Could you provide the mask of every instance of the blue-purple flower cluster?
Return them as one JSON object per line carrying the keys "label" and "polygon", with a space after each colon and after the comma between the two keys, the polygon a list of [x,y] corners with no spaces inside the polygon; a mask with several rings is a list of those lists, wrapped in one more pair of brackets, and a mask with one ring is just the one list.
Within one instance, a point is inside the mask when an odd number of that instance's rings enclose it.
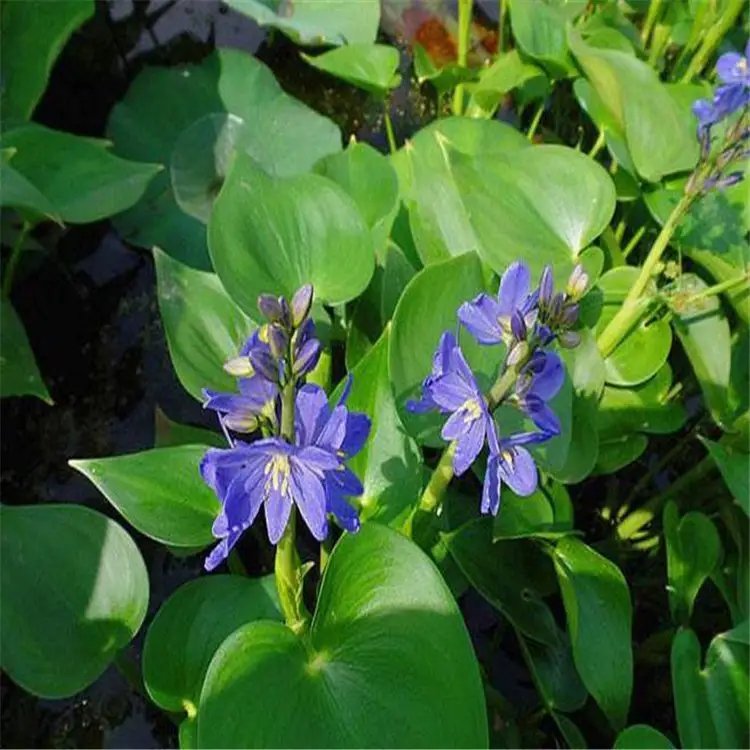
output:
{"label": "blue-purple flower cluster", "polygon": [[[342,528],[353,533],[359,529],[359,515],[346,499],[363,493],[362,485],[345,462],[360,450],[369,435],[370,420],[363,414],[349,412],[345,405],[351,384],[350,379],[336,405],[331,408],[324,390],[315,384],[302,384],[302,378],[314,368],[322,350],[309,314],[314,290],[309,285],[301,288],[289,303],[285,299],[263,295],[258,306],[268,322],[257,329],[242,348],[238,357],[227,362],[226,369],[238,378],[238,393],[222,393],[206,390],[204,407],[216,411],[230,445],[228,449],[208,449],[200,465],[201,476],[221,500],[221,510],[213,525],[213,534],[220,540],[205,561],[206,570],[213,570],[226,558],[245,530],[253,523],[263,505],[269,540],[276,545],[285,531],[294,505],[315,538],[321,541],[328,535],[328,514],[332,514]],[[293,435],[282,437],[282,395],[293,389],[294,403]],[[263,437],[253,442],[234,441],[228,431],[246,433],[260,431]]]}
{"label": "blue-purple flower cluster", "polygon": [[[500,506],[501,485],[505,482],[517,495],[528,496],[534,492],[538,483],[537,467],[531,454],[525,446],[546,441],[560,433],[560,423],[549,403],[562,387],[565,373],[561,358],[550,348],[555,342],[564,347],[576,346],[580,337],[571,329],[578,319],[578,301],[586,290],[589,278],[579,265],[569,277],[566,291],[554,293],[552,268],[544,268],[538,287],[532,290],[530,269],[524,263],[515,262],[503,273],[497,297],[482,294],[460,306],[457,313],[459,322],[482,345],[504,344],[506,353],[494,385],[487,394],[483,393],[452,332],[442,333],[433,361],[432,373],[423,381],[421,400],[407,403],[408,410],[419,413],[433,410],[449,415],[440,434],[453,445],[453,470],[459,476],[472,465],[487,444],[488,457],[481,502],[481,512],[496,514]],[[492,412],[503,403],[514,406],[530,418],[536,429],[500,436]]]}
{"label": "blue-purple flower cluster", "polygon": [[[698,138],[700,142],[702,160],[709,159],[712,143],[712,128],[738,112],[747,113],[750,103],[750,40],[748,40],[744,56],[739,53],[726,53],[717,60],[716,71],[721,84],[716,88],[712,99],[699,99],[693,105],[693,112],[698,120]],[[749,155],[745,144],[749,134],[747,122],[739,122],[734,130],[725,139],[725,143],[714,170],[704,181],[701,189],[705,191],[714,188],[725,188],[735,184],[743,179],[743,172],[738,170],[724,175],[724,169],[730,164]]]}

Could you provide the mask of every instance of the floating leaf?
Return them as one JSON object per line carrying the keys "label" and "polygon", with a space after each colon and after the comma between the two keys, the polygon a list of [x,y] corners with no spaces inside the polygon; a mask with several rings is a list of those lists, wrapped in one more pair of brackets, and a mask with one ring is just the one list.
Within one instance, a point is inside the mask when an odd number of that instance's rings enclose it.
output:
{"label": "floating leaf", "polygon": [[347,0],[293,0],[281,0],[227,0],[230,7],[253,18],[259,25],[276,27],[298,44],[319,46],[325,44],[337,45],[373,42],[377,33],[380,16],[380,0],[359,0],[354,4]]}
{"label": "floating leaf", "polygon": [[577,32],[570,32],[569,37],[570,48],[589,81],[626,140],[628,152],[640,176],[651,182],[656,182],[665,175],[691,169],[697,163],[699,148],[695,133],[695,120],[689,109],[681,105],[660,80],[657,73],[650,65],[627,52],[594,47],[584,42]]}
{"label": "floating leaf", "polygon": [[716,421],[721,424],[727,416],[728,397],[727,390],[729,386],[731,358],[730,326],[715,295],[694,301],[690,298],[708,287],[697,275],[687,273],[680,276],[673,289],[670,305],[675,314],[672,320],[675,331],[691,364],[703,392],[706,405]]}
{"label": "floating leaf", "polygon": [[157,292],[160,311],[172,362],[180,382],[195,399],[203,401],[202,391],[205,387],[229,393],[237,389],[235,379],[223,370],[225,361],[236,356],[252,331],[257,326],[235,304],[225,290],[216,274],[197,270],[178,261],[155,247],[154,256],[157,275]]}
{"label": "floating leaf", "polygon": [[213,575],[190,581],[174,592],[160,608],[148,630],[143,651],[143,673],[145,686],[154,702],[165,710],[176,712],[187,710],[189,716],[195,713],[206,672],[212,658],[222,642],[238,628],[256,620],[281,620],[273,575],[253,580],[242,576]]}
{"label": "floating leaf", "polygon": [[371,231],[375,252],[378,257],[384,257],[389,234],[399,206],[399,189],[397,176],[388,159],[366,143],[351,142],[345,151],[333,154],[323,158],[314,167],[315,172],[335,182],[352,197]]}
{"label": "floating leaf", "polygon": [[621,728],[626,721],[633,683],[633,661],[631,645],[631,629],[632,611],[628,586],[619,568],[575,537],[565,537],[557,543],[554,552],[554,560],[565,608],[575,663],[582,680],[615,729]]}
{"label": "floating leaf", "polygon": [[2,669],[25,690],[46,698],[63,698],[76,694],[98,678],[118,653],[136,634],[146,614],[149,592],[147,571],[137,546],[121,527],[101,514],[80,506],[47,504],[32,506],[4,506],[0,507],[3,562],[0,571],[2,586],[0,617],[3,635],[0,650]]}
{"label": "floating leaf", "polygon": [[357,297],[366,287],[374,270],[374,256],[370,234],[354,201],[335,183],[321,176],[312,174],[283,179],[273,179],[257,169],[252,159],[239,153],[215,205],[209,226],[209,246],[214,267],[226,290],[246,313],[254,314],[259,294],[270,293],[291,297],[298,288],[307,283],[314,285],[316,300],[330,304],[338,304]]}
{"label": "floating leaf", "polygon": [[69,223],[89,223],[112,215],[128,208],[141,199],[155,175],[160,171],[159,165],[127,161],[112,154],[106,141],[82,137],[50,129],[34,123],[30,123],[3,133],[2,147],[14,149],[11,166],[42,194],[53,208],[54,215]]}
{"label": "floating leaf", "polygon": [[120,513],[138,530],[157,541],[176,547],[201,547],[213,542],[211,527],[219,509],[219,503],[213,492],[203,481],[199,472],[200,461],[207,446],[192,445],[157,449],[103,459],[71,460],[69,464],[90,479]]}
{"label": "floating leaf", "polygon": [[400,59],[399,51],[391,46],[379,44],[348,44],[314,56],[302,54],[302,58],[309,64],[322,71],[339,78],[355,86],[371,93],[383,96],[390,90],[397,87],[401,80],[397,72]]}
{"label": "floating leaf", "polygon": [[[204,224],[194,216],[205,220],[224,179],[226,167],[235,149],[253,158],[263,170],[277,177],[306,173],[321,157],[341,149],[339,129],[330,121],[284,93],[269,69],[254,57],[235,50],[219,49],[197,65],[163,68],[145,67],[134,80],[125,97],[114,107],[107,128],[117,153],[127,158],[157,162],[172,169],[166,170],[152,183],[144,199],[132,209],[116,218],[115,225],[126,240],[143,247],[159,246],[172,256],[197,268],[209,268]],[[178,205],[172,180],[173,173],[179,185],[180,199],[188,214]]]}
{"label": "floating leaf", "polygon": [[[605,360],[605,370],[607,382],[614,385],[629,386],[644,382],[650,378],[665,364],[671,348],[672,336],[670,327],[666,319],[660,318],[651,322],[643,321],[633,328]],[[640,269],[632,266],[621,266],[610,270],[599,279],[598,286],[603,294],[603,306],[596,327],[597,336],[601,333],[619,310],[628,292],[640,274]]]}
{"label": "floating leaf", "polygon": [[198,708],[198,743],[199,747],[487,747],[487,721],[482,684],[475,656],[459,610],[436,569],[420,549],[398,533],[375,523],[366,523],[358,534],[342,536],[329,560],[322,583],[316,612],[307,634],[301,638],[279,623],[255,622],[236,630],[219,648],[209,666]]}
{"label": "floating leaf", "polygon": [[360,361],[352,372],[352,388],[347,403],[348,409],[369,415],[372,423],[369,437],[362,450],[349,461],[349,466],[361,480],[365,490],[358,500],[361,510],[360,519],[373,519],[395,527],[400,525],[419,500],[422,483],[422,461],[418,446],[405,432],[398,416],[390,383],[388,368],[388,340],[391,329],[387,329],[380,339]]}
{"label": "floating leaf", "polygon": [[718,532],[714,524],[705,514],[695,511],[689,512],[680,519],[675,503],[670,501],[665,507],[663,517],[664,534],[666,542],[669,604],[672,618],[675,622],[685,625],[689,622],[695,599],[703,584],[714,570],[719,562],[722,547]]}
{"label": "floating leaf", "polygon": [[9,300],[3,299],[0,308],[0,318],[2,326],[2,336],[0,336],[0,397],[30,395],[35,396],[51,404],[53,403],[49,393],[42,379],[22,323]]}
{"label": "floating leaf", "polygon": [[615,740],[614,747],[615,750],[672,750],[674,746],[669,739],[656,729],[650,726],[642,724],[636,724],[628,727],[620,732]]}
{"label": "floating leaf", "polygon": [[679,735],[682,747],[691,748],[721,747],[728,748],[746,747],[750,742],[748,730],[750,726],[750,692],[748,670],[750,655],[748,625],[747,619],[731,631],[717,635],[710,643],[703,668],[700,642],[694,632],[688,628],[681,628],[673,639],[671,657],[672,682]]}
{"label": "floating leaf", "polygon": [[3,72],[0,107],[4,121],[29,120],[45,89],[53,64],[70,36],[80,25],[94,14],[94,0],[25,0],[21,2],[8,2],[3,4],[0,28],[0,66]]}

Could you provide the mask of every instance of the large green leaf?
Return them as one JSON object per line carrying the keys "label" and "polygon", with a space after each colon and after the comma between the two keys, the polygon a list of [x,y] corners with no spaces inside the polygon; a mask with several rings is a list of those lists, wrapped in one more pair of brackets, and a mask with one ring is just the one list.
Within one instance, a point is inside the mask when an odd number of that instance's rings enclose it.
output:
{"label": "large green leaf", "polygon": [[705,438],[701,437],[702,441],[719,470],[732,495],[748,516],[750,516],[750,475],[748,475],[748,465],[750,458],[747,452],[740,449],[730,441],[723,439],[718,443]]}
{"label": "large green leaf", "polygon": [[631,644],[631,627],[632,611],[628,586],[619,568],[575,537],[564,537],[555,547],[554,560],[565,608],[575,663],[582,680],[615,729],[621,729],[627,718],[633,683],[633,660]]}
{"label": "large green leaf", "polygon": [[219,509],[219,503],[213,492],[203,481],[199,472],[200,461],[206,450],[205,446],[192,445],[156,449],[108,458],[70,461],[70,465],[88,477],[123,516],[138,530],[157,541],[176,547],[201,547],[213,541],[211,527]]}
{"label": "large green leaf", "polygon": [[391,387],[388,369],[388,341],[390,332],[389,328],[352,371],[352,387],[347,403],[349,410],[366,413],[372,421],[370,435],[362,450],[349,461],[349,466],[362,481],[365,490],[359,499],[361,520],[374,519],[395,527],[401,524],[419,499],[422,486],[422,461],[418,445],[405,432],[397,412]]}
{"label": "large green leaf", "polygon": [[539,273],[548,262],[554,266],[560,280],[567,277],[579,253],[597,237],[608,224],[615,207],[615,190],[610,177],[596,162],[569,148],[552,145],[533,147],[515,140],[515,133],[499,130],[492,154],[474,150],[474,145],[452,140],[451,134],[437,129],[421,134],[400,158],[401,172],[409,175],[409,190],[405,192],[415,244],[424,264],[474,250],[499,274],[519,256],[526,260],[534,273]]}
{"label": "large green leaf", "polygon": [[2,4],[0,27],[0,67],[3,73],[0,101],[3,121],[28,120],[45,89],[54,62],[71,34],[94,13],[94,0],[57,0],[50,2],[43,0],[25,0],[21,2],[6,2]]}
{"label": "large green leaf", "polygon": [[484,697],[478,667],[460,612],[439,573],[420,549],[400,534],[375,523],[367,523],[357,535],[344,535],[337,545],[327,565],[314,618],[307,634],[298,636],[280,623],[256,622],[237,630],[220,646],[209,667],[201,695],[198,713],[198,745],[211,747],[486,747],[488,741]]}
{"label": "large green leaf", "polygon": [[161,168],[158,164],[137,163],[117,157],[110,152],[106,141],[83,137],[50,129],[34,123],[29,123],[4,133],[2,139],[3,148],[14,149],[11,166],[42,194],[53,208],[55,217],[71,223],[90,223],[125,210],[141,199],[151,181]]}
{"label": "large green leaf", "polygon": [[635,167],[641,177],[653,183],[668,174],[691,169],[698,159],[699,149],[695,133],[695,120],[690,111],[660,82],[657,72],[649,65],[628,52],[591,46],[583,41],[577,32],[569,32],[570,48],[592,86],[624,136]]}
{"label": "large green leaf", "polygon": [[674,285],[671,307],[675,314],[672,320],[675,331],[691,364],[702,390],[707,407],[717,422],[721,423],[727,418],[728,397],[727,392],[730,378],[731,354],[730,327],[719,300],[715,295],[691,302],[691,296],[699,293],[707,288],[706,283],[695,274],[682,274]]}
{"label": "large green leaf", "polygon": [[[651,378],[665,363],[671,348],[672,338],[671,329],[664,317],[651,321],[645,320],[633,328],[605,360],[605,370],[607,383],[624,386],[635,385]],[[619,310],[628,292],[639,276],[640,269],[632,266],[621,266],[608,271],[599,279],[598,286],[603,296],[603,304],[596,328],[598,336]]]}
{"label": "large green leaf", "polygon": [[317,300],[330,304],[337,304],[353,299],[365,289],[373,273],[374,259],[371,236],[354,201],[334,182],[318,175],[302,175],[286,179],[269,177],[257,168],[250,157],[239,153],[216,202],[209,226],[209,246],[213,264],[226,290],[246,313],[251,314],[256,310],[258,296],[263,293],[283,294],[290,297],[302,284],[313,283]]}
{"label": "large green leaf", "polygon": [[30,395],[35,396],[51,404],[52,400],[39,371],[22,323],[9,300],[4,298],[0,304],[0,323],[2,327],[2,334],[0,338],[0,397]]}
{"label": "large green leaf", "polygon": [[719,563],[722,548],[718,531],[710,518],[701,512],[692,511],[680,518],[676,504],[670,501],[665,507],[663,517],[663,526],[666,543],[669,605],[673,620],[679,624],[686,625],[690,619],[695,599],[703,584]]}
{"label": "large green leaf", "polygon": [[2,668],[16,682],[30,692],[50,699],[72,696],[93,682],[137,632],[146,614],[149,592],[148,576],[143,560],[134,542],[119,525],[96,512],[77,505],[34,505],[0,507],[2,550],[0,619],[3,635],[0,645]]}
{"label": "large green leaf", "polygon": [[223,370],[223,363],[235,356],[256,325],[234,304],[215,274],[197,270],[176,260],[156,247],[154,254],[157,277],[157,292],[160,312],[173,365],[180,381],[188,392],[199,401],[203,401],[202,388],[210,388],[220,391],[234,391],[236,387],[235,379]]}
{"label": "large green leaf", "polygon": [[600,439],[597,461],[592,472],[593,475],[612,474],[636,460],[643,454],[648,445],[648,439],[645,435],[637,433],[630,433],[604,440]]}
{"label": "large green leaf", "polygon": [[511,22],[514,38],[523,53],[544,65],[554,77],[564,77],[574,70],[568,47],[566,28],[566,17],[561,7],[543,0],[512,0],[510,7]]}
{"label": "large green leaf", "polygon": [[379,258],[384,256],[389,235],[399,204],[399,189],[397,176],[388,159],[366,143],[351,142],[345,151],[326,156],[313,167],[315,172],[335,182],[353,198],[372,234],[374,251]]}
{"label": "large green leaf", "polygon": [[303,59],[317,69],[344,80],[353,85],[366,91],[383,96],[390,90],[398,86],[401,77],[397,74],[400,58],[399,52],[395,47],[379,44],[349,44],[315,56],[302,54]]}
{"label": "large green leaf", "polygon": [[[165,68],[147,67],[137,76],[123,100],[113,110],[107,128],[118,154],[128,158],[153,161],[172,168],[156,178],[143,200],[131,210],[116,218],[116,226],[128,241],[149,248],[155,245],[190,265],[208,268],[205,228],[198,216],[205,221],[235,150],[250,155],[269,175],[284,176],[307,172],[318,159],[341,149],[340,134],[335,124],[284,93],[268,68],[251,56],[235,50],[218,50],[197,65]],[[172,175],[179,181],[182,205],[191,213],[184,212],[177,203]]]}
{"label": "large green leaf", "polygon": [[709,747],[732,748],[747,747],[750,743],[750,691],[748,673],[750,658],[748,631],[749,624],[747,620],[730,631],[718,635],[711,641],[706,655],[705,666],[701,668],[701,645],[695,633],[688,628],[681,628],[673,639],[671,657],[672,681],[676,714],[681,746],[685,748],[705,748]]}
{"label": "large green leaf", "polygon": [[7,148],[0,156],[0,206],[14,208],[24,213],[29,213],[33,216],[37,214],[59,223],[60,219],[55,208],[46,196],[32,183],[12,166],[9,161],[15,151]]}
{"label": "large green leaf", "polygon": [[597,429],[597,421],[600,397],[604,386],[604,364],[591,330],[585,329],[581,333],[581,342],[575,349],[563,350],[562,354],[573,389],[570,443],[564,465],[554,471],[554,477],[560,481],[573,484],[581,481],[592,471],[598,457],[599,445],[599,435]]}
{"label": "large green leaf", "polygon": [[162,605],[148,629],[143,651],[143,673],[145,686],[154,702],[166,711],[195,713],[204,678],[213,655],[224,640],[238,628],[256,620],[280,620],[274,576],[251,580],[243,576],[213,575],[190,581],[182,586]]}
{"label": "large green leaf", "polygon": [[[389,369],[397,410],[408,432],[420,440],[438,446],[444,444],[438,434],[445,417],[435,414],[413,414],[405,409],[408,399],[419,398],[420,384],[431,371],[433,355],[443,332],[457,330],[456,312],[460,304],[487,290],[480,263],[474,254],[466,254],[428,267],[413,277],[404,291],[394,313],[392,330],[389,342]],[[463,352],[476,372],[484,375],[484,387],[491,385],[490,378],[494,378],[502,360],[502,349],[498,347],[480,347],[471,336],[458,332]]]}
{"label": "large green leaf", "polygon": [[373,42],[377,33],[380,16],[380,0],[358,0],[355,4],[348,0],[297,0],[293,3],[280,0],[227,0],[230,6],[254,19],[260,26],[271,26],[280,30],[298,44],[316,46],[326,44],[336,45]]}

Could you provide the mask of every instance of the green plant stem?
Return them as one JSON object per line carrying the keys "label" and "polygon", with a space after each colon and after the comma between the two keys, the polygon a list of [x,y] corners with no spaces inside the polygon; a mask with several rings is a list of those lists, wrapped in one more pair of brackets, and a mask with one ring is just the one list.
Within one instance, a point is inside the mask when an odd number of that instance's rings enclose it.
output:
{"label": "green plant stem", "polygon": [[746,273],[744,275],[729,279],[706,288],[692,295],[681,301],[681,305],[687,306],[696,301],[720,294],[743,284],[748,284],[750,279]]}
{"label": "green plant stem", "polygon": [[685,193],[673,210],[665,223],[650,250],[639,275],[626,297],[621,307],[599,336],[597,342],[600,352],[605,358],[610,355],[638,321],[644,310],[643,305],[639,304],[641,296],[655,272],[658,264],[672,237],[677,227],[695,198],[695,193]]}
{"label": "green plant stem", "polygon": [[606,139],[603,131],[600,130],[597,138],[591,149],[588,154],[590,158],[595,158],[598,154],[604,147],[606,144]]}
{"label": "green plant stem", "polygon": [[671,485],[662,493],[654,497],[643,506],[633,511],[620,522],[615,529],[615,535],[620,542],[630,539],[651,522],[662,509],[668,500],[678,495],[684,491],[689,493],[691,487],[701,480],[715,468],[713,460],[710,456],[705,456],[702,460]]}
{"label": "green plant stem", "polygon": [[[457,62],[460,67],[465,68],[467,65],[469,41],[473,4],[473,0],[458,0],[458,53]],[[464,85],[460,82],[454,90],[452,107],[454,115],[463,115]]]}
{"label": "green plant stem", "polygon": [[497,48],[498,56],[504,52],[505,48],[505,31],[507,12],[507,0],[499,0],[498,27],[498,43]]}
{"label": "green plant stem", "polygon": [[623,258],[627,259],[627,258],[640,241],[644,234],[646,230],[646,226],[644,225],[639,228],[634,234],[622,252]]}
{"label": "green plant stem", "polygon": [[540,104],[535,113],[530,126],[529,130],[527,134],[527,139],[532,142],[533,139],[544,112],[544,101],[540,103]]}
{"label": "green plant stem", "polygon": [[11,254],[3,276],[2,287],[2,298],[6,299],[9,297],[15,272],[20,258],[23,251],[23,246],[32,227],[31,222],[25,221],[12,247]]}
{"label": "green plant stem", "polygon": [[698,50],[691,60],[686,71],[680,80],[681,83],[689,83],[697,75],[701,73],[723,38],[735,23],[740,14],[746,5],[746,0],[729,0],[722,14],[704,36]]}
{"label": "green plant stem", "polygon": [[661,14],[663,0],[651,0],[643,27],[641,32],[641,36],[644,47],[648,47],[649,38],[656,22]]}
{"label": "green plant stem", "polygon": [[386,99],[384,111],[384,120],[387,138],[390,151],[393,155],[398,150],[395,138],[392,122],[389,111],[389,103]]}
{"label": "green plant stem", "polygon": [[[303,602],[303,574],[296,546],[296,509],[293,507],[285,530],[277,545],[274,567],[275,577],[280,604],[287,626],[297,634],[305,630],[309,617]],[[281,437],[289,442],[293,440],[294,424],[295,382],[291,378],[282,391],[281,420]]]}

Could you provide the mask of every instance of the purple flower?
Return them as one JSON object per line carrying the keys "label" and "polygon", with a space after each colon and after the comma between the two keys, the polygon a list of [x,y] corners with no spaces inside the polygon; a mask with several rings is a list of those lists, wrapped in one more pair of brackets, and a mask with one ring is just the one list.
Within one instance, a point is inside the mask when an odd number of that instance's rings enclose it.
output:
{"label": "purple flower", "polygon": [[533,458],[524,445],[542,442],[551,436],[538,432],[529,432],[518,434],[502,440],[498,452],[490,455],[484,480],[480,510],[484,514],[496,515],[500,507],[501,489],[503,482],[507,485],[519,496],[530,496],[536,489],[538,482],[537,468]]}
{"label": "purple flower", "polygon": [[489,345],[504,342],[508,344],[520,334],[525,335],[526,328],[530,328],[534,321],[538,292],[530,292],[530,283],[531,275],[528,266],[521,262],[513,262],[503,274],[497,296],[493,297],[483,293],[470,302],[463,303],[458,310],[458,319],[479,343]]}
{"label": "purple flower", "polygon": [[513,403],[531,418],[537,427],[550,437],[560,434],[561,429],[559,419],[547,402],[558,393],[565,379],[565,370],[559,355],[537,349],[522,369],[516,382]]}
{"label": "purple flower", "polygon": [[450,414],[441,431],[444,440],[455,442],[456,446],[453,461],[455,474],[460,475],[469,468],[487,442],[492,453],[498,453],[499,447],[495,425],[486,400],[480,390],[475,378],[452,333],[446,331],[441,338],[433,362],[433,371],[422,384],[422,397],[419,402],[409,401],[406,408],[417,413],[432,410]]}
{"label": "purple flower", "polygon": [[238,382],[239,394],[223,393],[208,389],[202,390],[205,398],[204,408],[216,411],[227,428],[236,432],[247,433],[255,431],[258,426],[258,416],[264,416],[273,419],[278,391],[277,385],[257,375],[247,378],[240,378]]}
{"label": "purple flower", "polygon": [[740,85],[750,89],[750,38],[746,44],[744,56],[735,52],[723,54],[717,61],[716,69],[718,76],[723,84],[736,85]]}
{"label": "purple flower", "polygon": [[264,508],[269,539],[275,545],[285,530],[293,505],[297,506],[303,519],[315,538],[322,541],[328,534],[326,513],[325,472],[338,468],[339,460],[327,451],[312,446],[302,447],[293,446],[278,438],[269,438],[250,444],[241,444],[229,449],[209,449],[202,460],[200,469],[203,479],[216,493],[222,503],[222,508],[212,527],[213,534],[221,540],[205,560],[205,568],[210,571],[225,559],[244,531],[254,522],[262,504]]}
{"label": "purple flower", "polygon": [[297,395],[295,419],[295,442],[301,446],[314,446],[334,454],[341,462],[335,470],[326,473],[325,482],[327,512],[332,513],[342,528],[353,533],[359,529],[360,523],[356,510],[348,503],[347,497],[362,495],[363,487],[359,479],[343,462],[360,451],[367,439],[372,424],[366,414],[349,412],[344,405],[351,386],[351,375],[335,407],[330,409],[326,394],[319,386],[311,384],[304,385]]}

